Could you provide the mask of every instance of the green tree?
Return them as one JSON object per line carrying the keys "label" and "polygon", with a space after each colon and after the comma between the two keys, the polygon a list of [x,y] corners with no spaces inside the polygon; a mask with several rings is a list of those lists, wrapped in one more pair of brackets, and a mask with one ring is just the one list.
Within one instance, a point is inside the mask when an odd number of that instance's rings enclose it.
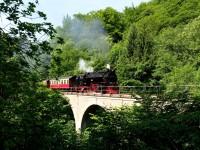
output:
{"label": "green tree", "polygon": [[99,54],[93,57],[95,58],[92,59],[93,63],[92,61],[92,66],[95,72],[96,71],[105,70],[107,62],[107,56],[106,56],[103,54]]}
{"label": "green tree", "polygon": [[39,149],[75,149],[76,145],[76,135],[73,118],[73,114],[71,108],[69,104],[60,94],[40,86],[39,88],[30,90],[29,93],[25,93],[19,98],[13,102],[12,100],[8,101],[1,101],[0,105],[1,107],[0,128],[1,126],[0,135],[0,145],[1,149],[32,149],[30,150]]}
{"label": "green tree", "polygon": [[123,14],[110,7],[106,7],[108,8],[96,11],[93,11],[85,15],[81,14],[74,15],[77,17],[77,18],[85,20],[90,20],[95,19],[100,20],[103,24],[103,26],[106,32],[112,40],[112,42],[116,43],[122,40],[123,33],[125,30],[125,25],[124,18]]}
{"label": "green tree", "polygon": [[[198,109],[200,105],[188,97],[183,102],[183,97],[177,97],[178,101],[174,101],[174,97],[172,97],[161,95],[156,98],[151,98],[147,95],[145,95],[141,104],[141,106],[137,106],[126,108],[115,109],[109,112],[103,114],[99,116],[93,116],[94,123],[92,127],[88,128],[84,133],[86,137],[87,141],[86,145],[87,149],[124,149],[149,150],[153,149],[157,150],[182,149],[187,150],[192,149],[199,150],[199,139],[200,139],[198,127],[199,123],[199,115],[200,113]],[[189,106],[186,102],[190,102]]]}
{"label": "green tree", "polygon": [[[39,60],[39,56],[43,53],[48,53],[53,49],[49,45],[49,41],[41,41],[36,38],[37,34],[41,35],[42,34],[49,35],[52,39],[54,32],[53,26],[49,23],[45,22],[39,23],[32,23],[25,21],[21,21],[35,15],[41,18],[46,19],[46,15],[41,12],[36,10],[36,5],[39,1],[35,1],[26,3],[25,2],[16,0],[12,1],[8,0],[9,1],[5,0],[0,3],[1,14],[6,16],[6,19],[12,24],[14,24],[14,26],[7,25],[7,28],[0,27],[0,36],[1,40],[0,49],[1,49],[0,56],[0,69],[1,67],[0,76],[0,86],[2,93],[3,98],[6,98],[12,95],[17,96],[21,92],[33,84],[28,80],[33,80],[32,74],[30,73],[36,66]],[[22,7],[25,5],[27,7]]]}
{"label": "green tree", "polygon": [[68,40],[64,42],[66,43],[60,46],[56,46],[58,47],[56,51],[55,49],[54,52],[50,55],[52,55],[51,66],[50,70],[50,74],[52,77],[56,77],[64,75],[73,75],[75,71],[77,68],[78,63],[80,58],[85,58],[83,52],[79,51],[79,49],[75,48],[74,44],[73,42]]}
{"label": "green tree", "polygon": [[126,48],[124,42],[119,42],[114,44],[113,43],[113,47],[112,45],[110,52],[109,50],[109,60],[112,67],[116,69],[117,62],[119,58],[123,55],[124,55],[124,54],[126,50]]}
{"label": "green tree", "polygon": [[97,15],[99,12],[99,16],[102,21],[103,21],[104,27],[109,36],[111,37],[113,42],[115,43],[121,40],[122,40],[122,36],[125,29],[125,26],[123,18],[123,14],[122,14],[118,12],[112,8],[109,7],[104,10],[97,12]]}
{"label": "green tree", "polygon": [[118,59],[118,63],[117,67],[118,77],[122,82],[128,80],[138,80],[138,82],[141,82],[150,84],[150,81],[154,79],[152,75],[155,63],[154,65],[153,61],[155,56],[154,51],[153,45],[154,43],[151,32],[146,25],[146,23],[142,24],[144,25],[132,25],[129,30],[126,36],[126,38],[124,42],[126,49],[122,51],[120,57],[122,57]]}
{"label": "green tree", "polygon": [[[0,27],[0,86],[0,142],[0,149],[65,149],[69,148],[74,149],[74,144],[76,140],[76,136],[72,114],[69,103],[62,98],[60,94],[45,88],[37,83],[40,81],[37,70],[41,60],[40,54],[49,54],[52,50],[48,41],[41,40],[38,37],[44,34],[50,38],[54,37],[55,30],[54,30],[52,24],[45,22],[46,16],[43,12],[36,10],[37,1],[8,0],[4,0],[0,2],[0,13],[5,16],[5,19],[10,23],[5,27]],[[29,19],[33,19],[33,16],[45,20],[38,23],[29,22]]]}

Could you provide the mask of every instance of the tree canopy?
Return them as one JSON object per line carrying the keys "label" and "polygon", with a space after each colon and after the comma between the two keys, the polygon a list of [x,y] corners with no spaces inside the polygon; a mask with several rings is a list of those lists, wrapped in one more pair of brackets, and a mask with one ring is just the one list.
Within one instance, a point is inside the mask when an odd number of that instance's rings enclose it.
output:
{"label": "tree canopy", "polygon": [[[74,149],[74,141],[76,144],[76,135],[74,127],[73,115],[69,103],[57,92],[49,90],[41,84],[41,76],[38,69],[42,61],[40,56],[43,54],[50,54],[53,49],[50,45],[50,41],[42,39],[42,37],[46,36],[50,39],[54,37],[55,31],[52,24],[45,21],[47,16],[42,12],[37,10],[38,0],[28,1],[30,2],[19,0],[4,0],[0,2],[0,14],[6,24],[0,27],[0,129],[0,149],[7,149],[11,150],[18,149]],[[39,18],[39,21],[33,21],[35,18]]]}

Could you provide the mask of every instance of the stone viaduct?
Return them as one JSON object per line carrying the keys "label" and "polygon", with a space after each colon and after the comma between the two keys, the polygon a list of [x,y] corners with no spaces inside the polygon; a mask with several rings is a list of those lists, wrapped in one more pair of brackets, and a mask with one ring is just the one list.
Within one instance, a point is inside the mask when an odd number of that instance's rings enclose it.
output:
{"label": "stone viaduct", "polygon": [[68,98],[71,105],[75,121],[76,130],[79,132],[84,128],[86,127],[88,118],[90,113],[95,114],[96,111],[102,109],[100,110],[110,109],[123,106],[139,105],[139,101],[134,98],[129,97],[131,96],[123,96],[105,95],[100,94],[100,95],[95,94],[95,95],[76,94],[66,93],[68,92],[64,93],[63,93],[65,98]]}

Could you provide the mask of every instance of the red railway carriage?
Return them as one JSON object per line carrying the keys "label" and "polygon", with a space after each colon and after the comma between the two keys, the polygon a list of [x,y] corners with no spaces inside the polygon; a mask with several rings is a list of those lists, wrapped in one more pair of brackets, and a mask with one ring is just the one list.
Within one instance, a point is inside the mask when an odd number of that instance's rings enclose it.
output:
{"label": "red railway carriage", "polygon": [[47,83],[48,87],[52,89],[69,89],[70,88],[69,79],[70,78],[61,78],[57,79],[58,80],[54,79],[48,80],[49,83]]}

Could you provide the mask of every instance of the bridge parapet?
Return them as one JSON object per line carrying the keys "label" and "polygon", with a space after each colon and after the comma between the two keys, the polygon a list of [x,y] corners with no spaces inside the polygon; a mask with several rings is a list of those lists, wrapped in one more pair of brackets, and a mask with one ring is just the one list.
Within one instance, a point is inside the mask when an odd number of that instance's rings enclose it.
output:
{"label": "bridge parapet", "polygon": [[107,94],[92,92],[88,92],[84,93],[83,91],[83,93],[79,92],[80,93],[74,92],[63,92],[64,95],[74,95],[85,96],[89,96],[102,97],[106,97],[121,98],[125,98],[134,99],[138,99],[138,100],[142,98],[138,95],[134,94],[135,95],[127,94]]}

